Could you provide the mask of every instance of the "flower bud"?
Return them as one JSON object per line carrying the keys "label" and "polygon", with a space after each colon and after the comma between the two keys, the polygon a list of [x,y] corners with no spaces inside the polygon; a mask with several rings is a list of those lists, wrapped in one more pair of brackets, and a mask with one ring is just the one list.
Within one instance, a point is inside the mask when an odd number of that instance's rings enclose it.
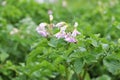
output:
{"label": "flower bud", "polygon": [[78,26],[78,22],[75,22],[74,27],[77,27]]}
{"label": "flower bud", "polygon": [[53,15],[49,15],[50,22],[51,21],[53,20]]}

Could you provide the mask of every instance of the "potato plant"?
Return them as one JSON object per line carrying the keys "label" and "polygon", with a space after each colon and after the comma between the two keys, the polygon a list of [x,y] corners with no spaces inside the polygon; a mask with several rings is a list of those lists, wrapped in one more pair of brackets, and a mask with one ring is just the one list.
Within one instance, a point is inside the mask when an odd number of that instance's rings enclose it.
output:
{"label": "potato plant", "polygon": [[0,0],[0,80],[120,80],[120,14],[120,0]]}

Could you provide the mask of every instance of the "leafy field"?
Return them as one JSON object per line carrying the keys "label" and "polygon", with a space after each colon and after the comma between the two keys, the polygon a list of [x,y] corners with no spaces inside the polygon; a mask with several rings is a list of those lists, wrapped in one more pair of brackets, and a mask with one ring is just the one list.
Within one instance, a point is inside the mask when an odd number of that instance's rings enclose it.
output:
{"label": "leafy field", "polygon": [[0,80],[120,80],[120,1],[118,0],[63,0],[59,0],[55,2],[52,2],[45,0],[46,2],[42,3],[36,2],[39,0],[0,0]]}

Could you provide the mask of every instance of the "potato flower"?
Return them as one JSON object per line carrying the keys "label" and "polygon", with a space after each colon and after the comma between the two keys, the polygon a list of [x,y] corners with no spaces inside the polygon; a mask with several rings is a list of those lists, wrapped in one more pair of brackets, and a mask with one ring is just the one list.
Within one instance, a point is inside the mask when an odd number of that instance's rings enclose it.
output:
{"label": "potato flower", "polygon": [[50,34],[48,33],[45,27],[47,26],[47,23],[42,23],[40,24],[39,25],[36,29],[36,30],[41,36],[46,37]]}
{"label": "potato flower", "polygon": [[65,37],[65,39],[64,40],[68,42],[73,43],[77,42],[77,39],[76,41],[75,37],[72,36],[71,33],[68,33]]}

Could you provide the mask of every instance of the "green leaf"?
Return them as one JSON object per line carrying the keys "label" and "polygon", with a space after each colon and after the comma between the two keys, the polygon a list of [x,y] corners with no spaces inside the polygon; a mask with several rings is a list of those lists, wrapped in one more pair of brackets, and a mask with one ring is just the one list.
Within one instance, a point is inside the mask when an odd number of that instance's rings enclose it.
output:
{"label": "green leaf", "polygon": [[50,46],[53,47],[57,47],[58,41],[57,39],[53,38],[48,42],[49,47]]}
{"label": "green leaf", "polygon": [[84,60],[87,64],[91,64],[92,63],[97,62],[97,60],[95,56],[91,54],[89,54],[85,56],[84,59]]}
{"label": "green leaf", "polygon": [[1,76],[0,75],[0,80],[3,80]]}
{"label": "green leaf", "polygon": [[91,44],[95,47],[98,47],[98,44],[96,40],[92,39],[92,40]]}
{"label": "green leaf", "polygon": [[89,73],[86,73],[85,78],[85,80],[91,80],[90,77]]}
{"label": "green leaf", "polygon": [[59,67],[59,72],[63,75],[65,75],[65,66],[60,64]]}
{"label": "green leaf", "polygon": [[109,58],[109,57],[103,60],[104,65],[108,70],[110,72],[115,75],[118,74],[120,74],[120,60],[118,60],[114,58]]}
{"label": "green leaf", "polygon": [[78,75],[82,70],[84,65],[84,63],[82,59],[79,58],[75,60],[74,65],[74,69]]}
{"label": "green leaf", "polygon": [[57,65],[61,63],[64,59],[62,56],[58,56],[54,61],[54,64]]}
{"label": "green leaf", "polygon": [[99,77],[94,80],[111,80],[111,78],[107,75],[103,75]]}
{"label": "green leaf", "polygon": [[1,53],[0,56],[0,60],[3,62],[10,56],[6,53]]}

